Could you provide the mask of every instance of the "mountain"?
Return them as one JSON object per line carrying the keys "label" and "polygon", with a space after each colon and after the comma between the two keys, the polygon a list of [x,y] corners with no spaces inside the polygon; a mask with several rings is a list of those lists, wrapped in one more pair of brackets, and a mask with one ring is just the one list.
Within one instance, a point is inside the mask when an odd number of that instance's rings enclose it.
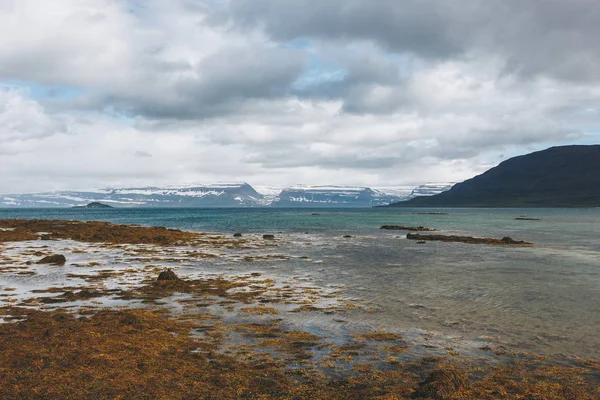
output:
{"label": "mountain", "polygon": [[420,195],[432,195],[449,188],[451,184],[428,184],[417,186],[380,187],[376,188],[341,186],[311,186],[299,185],[285,188],[269,186],[257,186],[256,190],[247,183],[233,183],[231,184],[197,185],[172,187],[152,187],[101,189],[85,191],[63,191],[43,193],[0,195],[0,207],[84,207],[89,203],[101,202],[116,207],[255,207],[262,206],[285,207],[368,207],[386,205]]}
{"label": "mountain", "polygon": [[423,184],[416,187],[411,191],[407,197],[407,199],[422,196],[431,196],[439,194],[450,189],[455,183],[426,183],[428,184]]}
{"label": "mountain", "polygon": [[560,146],[509,159],[480,175],[455,185],[448,191],[429,197],[419,197],[389,205],[397,207],[568,207],[600,207],[600,145],[580,146]]}
{"label": "mountain", "polygon": [[[385,199],[377,198],[380,194],[369,188],[365,187],[329,186],[296,186],[282,190],[280,194],[274,199],[271,205],[275,207],[337,207],[344,206],[369,207],[381,204]],[[389,201],[383,204],[389,204]],[[380,196],[385,198],[385,195]]]}
{"label": "mountain", "polygon": [[0,207],[69,207],[86,205],[91,202],[102,202],[118,207],[244,207],[264,205],[264,196],[257,192],[247,183],[201,185],[178,187],[168,187],[164,188],[152,187],[108,189],[89,191],[67,191],[46,193],[6,195],[0,197]]}

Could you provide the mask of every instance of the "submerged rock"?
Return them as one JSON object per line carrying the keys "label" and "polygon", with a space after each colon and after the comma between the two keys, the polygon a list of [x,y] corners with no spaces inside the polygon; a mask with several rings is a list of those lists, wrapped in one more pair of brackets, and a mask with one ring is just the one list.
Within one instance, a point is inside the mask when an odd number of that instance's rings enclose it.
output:
{"label": "submerged rock", "polygon": [[66,259],[64,255],[56,254],[48,256],[47,256],[38,261],[37,264],[48,264],[63,265],[66,263]]}
{"label": "submerged rock", "polygon": [[515,220],[526,221],[540,221],[540,219],[539,218],[523,217],[516,217]]}
{"label": "submerged rock", "polygon": [[179,281],[181,280],[172,270],[168,269],[166,270],[161,272],[156,280],[161,281]]}
{"label": "submerged rock", "polygon": [[436,231],[436,229],[422,226],[415,226],[393,225],[384,225],[380,227],[380,229],[389,230],[397,230],[418,231]]}
{"label": "submerged rock", "polygon": [[412,214],[419,215],[448,215],[448,213],[444,212],[417,212]]}
{"label": "submerged rock", "polygon": [[354,236],[348,235],[344,235],[343,238],[351,238]]}
{"label": "submerged rock", "polygon": [[426,244],[426,241],[422,240],[420,240],[415,243],[419,244]]}

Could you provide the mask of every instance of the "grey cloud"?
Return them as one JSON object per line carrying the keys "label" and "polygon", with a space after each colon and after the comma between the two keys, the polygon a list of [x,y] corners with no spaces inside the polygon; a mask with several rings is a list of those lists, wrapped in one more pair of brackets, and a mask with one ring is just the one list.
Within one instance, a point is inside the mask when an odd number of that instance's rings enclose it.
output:
{"label": "grey cloud", "polygon": [[434,0],[377,0],[368,2],[360,0],[331,0],[320,2],[309,0],[232,0],[228,10],[236,25],[248,29],[261,28],[275,40],[286,41],[301,38],[342,42],[357,40],[369,40],[392,52],[413,54],[419,57],[436,60],[459,59],[474,54],[504,58],[507,72],[532,75],[542,74],[568,80],[600,81],[600,48],[596,42],[600,34],[600,4],[595,0],[485,0],[458,0],[454,1]]}
{"label": "grey cloud", "polygon": [[295,51],[277,51],[256,47],[230,49],[229,48],[208,57],[195,66],[192,74],[187,74],[179,78],[174,82],[163,82],[158,84],[163,88],[155,91],[139,88],[148,82],[141,82],[124,90],[106,94],[101,94],[84,100],[83,106],[95,108],[100,106],[111,107],[127,114],[144,116],[153,119],[200,119],[229,114],[241,109],[246,102],[258,100],[284,98],[290,94],[290,87],[302,72],[304,64],[302,57]]}
{"label": "grey cloud", "polygon": [[386,58],[378,48],[364,44],[353,44],[355,45],[342,47],[324,46],[318,49],[325,63],[334,66],[344,73],[341,77],[298,88],[294,92],[298,97],[318,100],[323,99],[335,100],[340,98],[344,102],[342,111],[353,114],[371,113],[376,114],[382,114],[391,113],[408,104],[410,100],[406,94],[407,78],[403,77],[399,67],[397,61]]}
{"label": "grey cloud", "polygon": [[381,0],[377,1],[345,0],[332,0],[317,2],[309,0],[293,0],[284,2],[275,0],[232,0],[230,11],[237,25],[250,29],[262,25],[267,33],[279,40],[287,41],[299,38],[322,38],[343,41],[358,39],[373,40],[392,50],[400,52],[416,50],[424,57],[444,57],[461,52],[460,41],[455,38],[464,29],[452,30],[459,24],[448,24],[447,19],[456,19],[468,10],[458,9],[450,2]]}

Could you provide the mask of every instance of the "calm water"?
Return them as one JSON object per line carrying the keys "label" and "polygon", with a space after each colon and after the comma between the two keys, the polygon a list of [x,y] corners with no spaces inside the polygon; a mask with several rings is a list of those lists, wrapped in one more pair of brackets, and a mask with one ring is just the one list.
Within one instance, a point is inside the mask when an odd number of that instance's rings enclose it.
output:
{"label": "calm water", "polygon": [[[196,231],[274,233],[286,241],[275,252],[307,257],[272,263],[203,264],[203,269],[256,270],[283,276],[309,275],[317,285],[343,287],[347,296],[361,299],[375,306],[378,311],[353,315],[351,322],[415,335],[424,332],[475,343],[489,342],[536,353],[600,357],[600,209],[335,209],[119,209],[97,210],[49,209],[0,209],[0,219],[27,218],[94,220],[164,226]],[[405,232],[383,231],[378,228],[384,224],[423,225],[440,229],[442,234],[460,234],[491,237],[507,236],[536,243],[533,248],[510,248],[452,243],[430,243],[419,245],[404,238]],[[524,215],[542,219],[538,221],[517,221],[513,218]],[[448,215],[422,215],[428,211],[444,212]],[[351,239],[341,238],[349,233]]]}

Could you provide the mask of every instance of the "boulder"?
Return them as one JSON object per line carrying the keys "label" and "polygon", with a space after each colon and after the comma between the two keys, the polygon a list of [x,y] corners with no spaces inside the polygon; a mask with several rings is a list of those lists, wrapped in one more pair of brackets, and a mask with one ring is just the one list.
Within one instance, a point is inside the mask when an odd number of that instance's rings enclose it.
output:
{"label": "boulder", "polygon": [[47,256],[38,261],[37,264],[46,264],[63,265],[66,263],[66,259],[64,255],[56,254],[52,254],[54,255]]}
{"label": "boulder", "polygon": [[235,233],[234,232],[233,237],[242,237],[242,233]]}
{"label": "boulder", "polygon": [[169,269],[162,271],[159,275],[157,279],[159,281],[178,281],[182,280],[171,270]]}
{"label": "boulder", "polygon": [[275,236],[270,234],[264,234],[263,237],[263,239],[270,240],[274,240],[275,238]]}

